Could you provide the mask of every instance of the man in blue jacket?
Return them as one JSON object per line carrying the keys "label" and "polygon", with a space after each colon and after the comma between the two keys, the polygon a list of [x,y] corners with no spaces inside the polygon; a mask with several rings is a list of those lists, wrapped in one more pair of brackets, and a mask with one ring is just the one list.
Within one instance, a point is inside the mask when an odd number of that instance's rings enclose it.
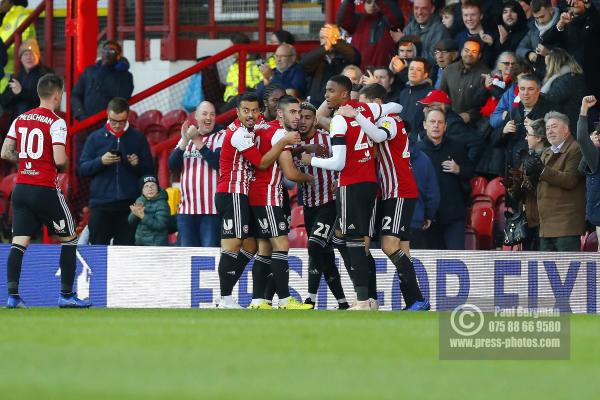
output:
{"label": "man in blue jacket", "polygon": [[78,170],[81,177],[91,177],[90,192],[90,218],[89,222],[90,244],[109,244],[112,238],[115,245],[133,245],[133,233],[129,226],[127,219],[130,211],[129,207],[139,195],[138,179],[155,173],[149,145],[143,134],[128,125],[129,104],[122,98],[115,98],[108,103],[108,121],[105,126],[91,133],[85,143]]}

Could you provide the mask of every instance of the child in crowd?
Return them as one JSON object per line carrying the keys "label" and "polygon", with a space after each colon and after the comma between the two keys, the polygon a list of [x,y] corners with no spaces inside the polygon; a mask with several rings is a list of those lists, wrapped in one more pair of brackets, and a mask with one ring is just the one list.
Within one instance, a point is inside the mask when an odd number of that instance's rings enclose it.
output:
{"label": "child in crowd", "polygon": [[164,190],[159,188],[157,178],[152,175],[148,175],[141,178],[141,186],[142,194],[136,201],[136,203],[130,206],[131,212],[128,219],[131,225],[137,225],[135,236],[135,244],[146,246],[163,246],[168,244],[168,237],[170,214],[170,210],[167,199],[167,194]]}

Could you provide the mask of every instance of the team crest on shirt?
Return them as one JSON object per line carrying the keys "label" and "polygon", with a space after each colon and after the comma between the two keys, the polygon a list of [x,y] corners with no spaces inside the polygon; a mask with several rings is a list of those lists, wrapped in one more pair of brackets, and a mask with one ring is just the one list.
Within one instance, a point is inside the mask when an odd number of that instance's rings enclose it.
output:
{"label": "team crest on shirt", "polygon": [[244,225],[243,228],[242,227],[244,233],[248,233],[249,229],[248,225]]}
{"label": "team crest on shirt", "polygon": [[284,222],[280,222],[279,225],[279,229],[283,231],[284,230],[286,229],[286,223]]}

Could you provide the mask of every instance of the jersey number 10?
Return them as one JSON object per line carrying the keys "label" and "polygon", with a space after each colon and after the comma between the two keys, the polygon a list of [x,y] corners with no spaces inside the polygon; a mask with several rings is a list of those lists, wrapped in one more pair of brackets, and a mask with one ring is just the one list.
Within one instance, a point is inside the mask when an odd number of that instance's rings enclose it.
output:
{"label": "jersey number 10", "polygon": [[[27,158],[32,159],[39,159],[42,155],[43,151],[43,147],[44,137],[43,133],[39,128],[35,128],[28,132],[28,129],[25,127],[19,127],[18,131],[20,135],[20,147],[19,158],[23,159]],[[36,149],[34,152],[34,146]]]}

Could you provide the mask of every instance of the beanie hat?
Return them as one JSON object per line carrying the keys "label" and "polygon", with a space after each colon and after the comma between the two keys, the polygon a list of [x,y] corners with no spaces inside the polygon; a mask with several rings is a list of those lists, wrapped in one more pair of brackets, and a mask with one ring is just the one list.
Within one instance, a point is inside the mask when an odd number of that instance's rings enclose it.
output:
{"label": "beanie hat", "polygon": [[158,181],[155,175],[146,175],[141,178],[140,179],[140,190],[142,190],[146,182],[153,182],[157,184],[158,186]]}
{"label": "beanie hat", "polygon": [[41,54],[40,52],[39,45],[36,39],[31,38],[24,41],[19,48],[19,57],[21,57],[26,51],[30,51],[39,58],[40,58]]}

